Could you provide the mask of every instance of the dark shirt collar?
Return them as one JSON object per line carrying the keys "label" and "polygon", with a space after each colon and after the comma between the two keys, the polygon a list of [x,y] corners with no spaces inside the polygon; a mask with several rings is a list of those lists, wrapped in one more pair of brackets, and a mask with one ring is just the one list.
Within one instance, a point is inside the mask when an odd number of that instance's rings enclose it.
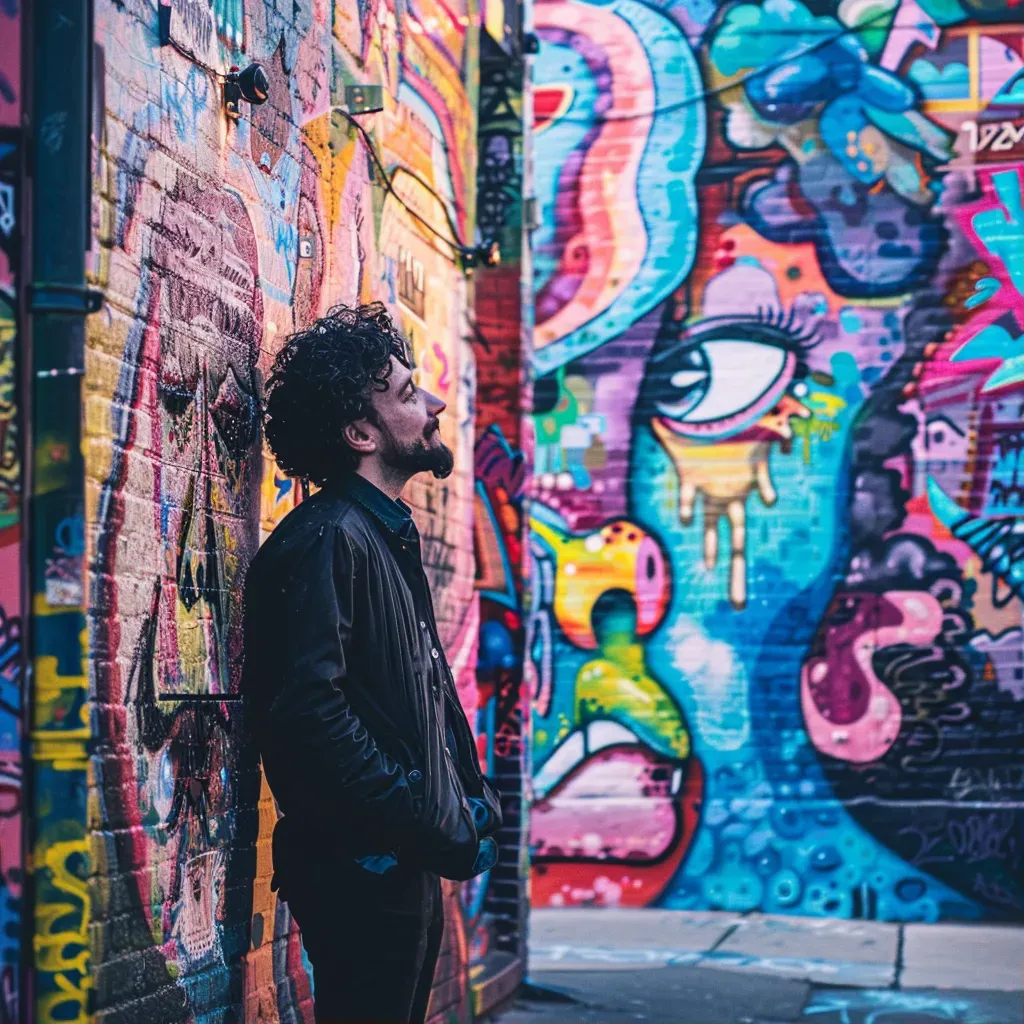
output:
{"label": "dark shirt collar", "polygon": [[359,474],[352,472],[327,485],[326,489],[331,489],[341,492],[371,513],[385,529],[403,541],[412,541],[418,536],[410,508],[400,499],[392,499],[378,488]]}

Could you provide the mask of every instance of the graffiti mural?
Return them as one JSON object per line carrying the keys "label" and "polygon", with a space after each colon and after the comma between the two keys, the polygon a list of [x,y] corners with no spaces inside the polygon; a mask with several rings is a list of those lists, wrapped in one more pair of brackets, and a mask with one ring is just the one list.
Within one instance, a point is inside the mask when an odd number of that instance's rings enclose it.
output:
{"label": "graffiti mural", "polygon": [[[104,758],[100,785],[136,796],[108,807],[111,863],[117,864],[116,830],[160,830],[161,841],[151,853],[151,880],[144,886],[130,873],[112,878],[105,897],[131,909],[130,927],[102,949],[95,968],[98,981],[116,972],[126,956],[148,966],[149,996],[168,1020],[188,1020],[190,1006],[209,1010],[227,998],[232,984],[227,965],[237,963],[241,950],[230,918],[234,847],[242,841],[232,804],[250,795],[254,766],[243,763],[231,734],[239,722],[230,698],[237,692],[242,640],[237,579],[258,541],[259,475],[256,365],[263,325],[255,232],[239,197],[206,189],[192,175],[179,171],[159,206],[160,233],[154,234],[139,293],[142,315],[130,332],[112,401],[122,410],[112,463],[100,499],[101,529],[96,546],[93,571],[112,584],[94,597],[92,667],[96,697],[101,706],[121,705],[126,721],[125,740]],[[153,465],[148,502],[131,491],[132,463]],[[168,956],[180,967],[178,979],[156,969]],[[132,429],[143,417],[149,428],[142,439]],[[106,916],[111,904],[97,902],[96,916]],[[190,991],[194,976],[202,977],[202,988]]]}
{"label": "graffiti mural", "polygon": [[[19,413],[21,354],[18,348],[18,318],[17,299],[21,261],[18,215],[19,181],[19,157],[21,152],[19,78],[17,73],[18,47],[12,46],[4,56],[5,66],[0,68],[0,886],[0,1022],[7,1024],[18,1020],[22,950],[20,939],[22,878],[22,738],[23,686],[25,658],[22,583],[23,558],[22,533],[22,425]],[[0,13],[0,20],[15,37],[21,25],[17,8]],[[10,74],[14,74],[14,89],[9,88]]]}
{"label": "graffiti mural", "polygon": [[864,990],[827,990],[813,995],[803,1010],[801,1020],[811,1024],[883,1024],[910,1019],[926,1024],[949,1022],[960,1024],[997,1024],[1014,1016],[1017,1008],[1001,993],[976,994],[966,998],[930,992],[918,993],[868,989]]}
{"label": "graffiti mural", "polygon": [[537,470],[531,500],[530,667],[534,725],[533,902],[542,905],[641,905],[909,920],[1024,917],[1022,795],[1024,545],[1019,538],[1024,226],[1024,35],[1012,7],[908,0],[873,6],[783,0],[674,6],[541,0],[535,12],[541,44],[536,73],[537,192],[545,222],[535,237]]}
{"label": "graffiti mural", "polygon": [[[278,812],[245,732],[238,695],[240,600],[248,560],[275,525],[307,495],[301,483],[280,476],[259,436],[261,379],[283,338],[336,302],[385,301],[408,338],[419,381],[449,404],[443,427],[458,467],[446,482],[416,482],[406,496],[417,512],[439,625],[463,702],[480,725],[482,760],[502,756],[521,793],[524,754],[512,745],[498,755],[493,722],[528,725],[519,687],[478,684],[476,669],[481,623],[474,543],[478,486],[474,470],[476,363],[469,323],[474,291],[460,251],[476,230],[478,9],[467,3],[278,3],[246,0],[245,5],[174,3],[164,46],[153,31],[151,13],[137,3],[97,5],[93,112],[93,243],[88,266],[107,303],[89,322],[85,387],[87,511],[78,532],[87,556],[89,706],[95,729],[88,836],[96,863],[79,912],[93,942],[91,1011],[110,1019],[312,1021],[312,987],[298,931],[272,887],[271,838]],[[496,890],[493,877],[475,892],[447,889],[448,924],[431,1014],[439,1020],[469,1020],[477,996],[469,974],[489,965],[491,951],[517,953],[524,907],[490,913]],[[267,102],[226,118],[217,73],[254,58],[265,64],[270,84]],[[82,869],[70,848],[52,877],[69,905]],[[385,109],[358,115],[354,84],[379,87]],[[53,593],[83,580],[64,581],[54,555]],[[501,493],[510,507],[522,498],[522,483]]]}
{"label": "graffiti mural", "polygon": [[524,512],[527,465],[523,452],[512,450],[499,427],[492,425],[483,433],[476,447],[475,537],[480,616],[477,662],[477,732],[482,767],[501,787],[504,823],[499,838],[499,857],[494,869],[464,886],[464,904],[472,927],[470,956],[478,968],[474,1009],[478,1014],[513,994],[524,975],[526,938],[521,909],[525,902],[526,794],[523,784],[530,714],[523,677],[526,625],[522,599],[524,542],[526,531]]}
{"label": "graffiti mural", "polygon": [[0,9],[0,24],[5,39],[10,40],[10,45],[5,46],[0,63],[0,126],[13,129],[20,127],[22,113],[21,90],[22,92],[21,47],[14,42],[21,37],[21,4],[14,0]]}
{"label": "graffiti mural", "polygon": [[[505,37],[492,24],[493,3],[487,3],[481,43],[477,183],[477,238],[483,243],[497,242],[503,255],[499,266],[480,268],[475,277],[474,352],[477,378],[474,462],[474,528],[475,584],[479,605],[474,701],[481,766],[502,793],[503,825],[498,837],[499,855],[495,868],[462,888],[467,922],[475,1014],[481,1015],[510,997],[524,978],[527,960],[528,790],[530,719],[529,687],[524,675],[528,628],[524,592],[528,576],[528,487],[530,468],[530,440],[523,429],[523,401],[529,387],[530,334],[529,305],[522,300],[528,284],[530,251],[524,233],[523,196],[530,189],[528,139],[524,135],[524,89],[528,76],[523,60],[498,45]],[[498,26],[514,23],[508,10]]]}

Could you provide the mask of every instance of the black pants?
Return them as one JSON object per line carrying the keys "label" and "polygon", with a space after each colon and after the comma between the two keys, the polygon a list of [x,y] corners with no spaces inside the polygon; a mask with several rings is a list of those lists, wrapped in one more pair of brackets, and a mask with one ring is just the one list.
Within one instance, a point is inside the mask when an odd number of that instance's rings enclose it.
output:
{"label": "black pants", "polygon": [[343,866],[331,875],[283,881],[281,892],[301,930],[304,947],[313,968],[315,1020],[319,1024],[424,1024],[444,925],[439,877],[398,865],[380,876],[354,864]]}

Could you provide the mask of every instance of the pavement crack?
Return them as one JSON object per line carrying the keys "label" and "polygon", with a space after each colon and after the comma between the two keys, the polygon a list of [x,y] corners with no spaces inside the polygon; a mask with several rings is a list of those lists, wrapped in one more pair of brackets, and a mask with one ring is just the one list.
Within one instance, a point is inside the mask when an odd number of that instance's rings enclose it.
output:
{"label": "pavement crack", "polygon": [[741,922],[737,921],[730,925],[718,938],[702,955],[705,956],[715,952],[739,927]]}
{"label": "pavement crack", "polygon": [[901,924],[898,926],[896,956],[894,967],[894,977],[891,987],[898,990],[901,986],[901,978],[904,966],[905,925]]}

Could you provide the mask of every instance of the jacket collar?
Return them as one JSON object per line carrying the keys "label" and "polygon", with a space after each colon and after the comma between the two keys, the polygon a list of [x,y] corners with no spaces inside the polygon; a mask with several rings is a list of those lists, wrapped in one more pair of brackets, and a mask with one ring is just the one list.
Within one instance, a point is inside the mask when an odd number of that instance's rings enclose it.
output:
{"label": "jacket collar", "polygon": [[357,473],[351,472],[336,480],[325,485],[325,489],[340,493],[361,506],[372,515],[386,531],[404,541],[412,541],[418,536],[409,506],[400,499],[392,499],[378,488]]}

